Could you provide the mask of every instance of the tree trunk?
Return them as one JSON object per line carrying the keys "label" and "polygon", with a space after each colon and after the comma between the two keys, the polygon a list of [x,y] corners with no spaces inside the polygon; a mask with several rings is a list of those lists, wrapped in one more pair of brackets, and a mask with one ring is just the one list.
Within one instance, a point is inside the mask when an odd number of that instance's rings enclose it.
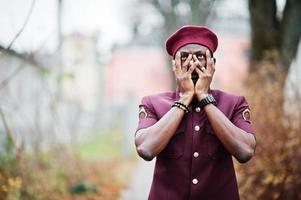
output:
{"label": "tree trunk", "polygon": [[282,57],[282,65],[286,72],[288,70],[292,60],[294,59],[296,55],[301,33],[301,0],[287,0],[283,15],[283,18],[281,26],[281,31],[282,35],[281,42],[281,47],[280,54]]}
{"label": "tree trunk", "polygon": [[283,69],[286,74],[293,59],[295,58],[299,41],[301,33],[301,0],[287,0],[286,4],[284,9],[282,18],[278,19],[277,14],[277,9],[276,0],[249,0],[249,5],[251,28],[251,59],[250,66],[251,72],[255,72],[256,70],[257,63],[266,58],[266,53],[271,52],[276,52],[276,60],[280,62]]}
{"label": "tree trunk", "polygon": [[279,35],[278,31],[279,23],[276,16],[277,12],[277,9],[275,0],[249,0],[249,9],[250,13],[251,31],[251,71],[256,71],[256,62],[264,58],[265,52],[269,50],[278,49],[280,45],[279,42]]}

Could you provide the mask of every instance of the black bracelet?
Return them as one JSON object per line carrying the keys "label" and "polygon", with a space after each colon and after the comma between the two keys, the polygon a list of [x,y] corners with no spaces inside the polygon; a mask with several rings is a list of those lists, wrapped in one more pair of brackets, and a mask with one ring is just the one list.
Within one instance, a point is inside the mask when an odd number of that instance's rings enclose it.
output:
{"label": "black bracelet", "polygon": [[205,106],[209,104],[212,104],[216,106],[217,104],[217,103],[213,96],[211,95],[213,94],[208,94],[207,96],[198,103],[198,107],[199,105],[203,110]]}
{"label": "black bracelet", "polygon": [[175,104],[173,105],[172,106],[172,107],[176,107],[181,109],[182,110],[186,113],[190,112],[187,110],[186,109],[186,108],[179,104]]}
{"label": "black bracelet", "polygon": [[185,109],[189,111],[189,110],[188,106],[182,103],[183,102],[176,101],[175,104],[178,104],[184,107],[185,107]]}
{"label": "black bracelet", "polygon": [[180,102],[176,102],[171,106],[173,107],[177,107],[181,109],[186,113],[190,112],[189,111],[188,105],[187,107],[185,104],[184,104]]}

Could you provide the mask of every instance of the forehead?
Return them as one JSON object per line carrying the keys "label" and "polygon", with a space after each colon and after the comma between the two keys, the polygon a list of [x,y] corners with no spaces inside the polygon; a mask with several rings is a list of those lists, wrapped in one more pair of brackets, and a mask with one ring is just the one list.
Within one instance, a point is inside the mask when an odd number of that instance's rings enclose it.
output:
{"label": "forehead", "polygon": [[198,44],[188,44],[184,46],[179,49],[178,51],[183,52],[187,52],[192,53],[196,52],[201,51],[205,53],[206,50],[208,50],[208,48],[202,45]]}

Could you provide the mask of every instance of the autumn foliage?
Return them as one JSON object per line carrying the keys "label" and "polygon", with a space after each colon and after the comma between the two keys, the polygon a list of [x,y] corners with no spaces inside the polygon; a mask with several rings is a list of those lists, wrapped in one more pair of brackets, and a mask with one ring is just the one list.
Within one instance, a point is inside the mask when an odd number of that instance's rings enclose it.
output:
{"label": "autumn foliage", "polygon": [[46,199],[57,200],[82,200],[86,199],[95,200],[117,200],[122,189],[127,185],[131,170],[134,163],[132,158],[128,159],[119,157],[108,159],[88,160],[84,160],[75,153],[63,145],[53,145],[51,150],[45,152],[41,151],[30,154],[23,152],[17,158],[13,153],[10,158],[7,151],[5,155],[0,155],[0,199],[11,200],[23,199],[24,200]]}
{"label": "autumn foliage", "polygon": [[[265,62],[261,63],[257,72],[250,75],[247,82],[247,97],[251,106],[251,117],[256,134],[257,144],[255,155],[249,163],[238,166],[238,177],[241,199],[248,200],[265,200],[269,199],[294,200],[301,199],[301,129],[300,116],[296,116],[297,110],[291,112],[284,108],[284,102],[287,101],[284,90],[285,74],[277,65],[277,63]],[[290,106],[297,105],[301,105],[296,98]]]}

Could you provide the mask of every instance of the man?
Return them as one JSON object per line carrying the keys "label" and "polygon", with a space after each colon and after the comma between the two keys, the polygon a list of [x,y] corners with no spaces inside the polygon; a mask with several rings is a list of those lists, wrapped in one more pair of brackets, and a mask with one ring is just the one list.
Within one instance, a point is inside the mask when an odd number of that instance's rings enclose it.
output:
{"label": "man", "polygon": [[176,91],[163,93],[144,97],[140,106],[139,115],[139,124],[135,136],[135,144],[139,156],[148,161],[156,157],[156,162],[151,190],[149,196],[149,200],[235,200],[239,199],[236,177],[233,165],[232,155],[242,164],[250,160],[254,153],[256,142],[250,120],[250,110],[244,97],[230,94],[217,90],[211,90],[210,85],[215,69],[215,60],[213,56],[218,44],[217,36],[209,29],[205,27],[188,25],[179,29],[168,38],[166,44],[166,50],[173,58],[172,67],[178,88]]}

